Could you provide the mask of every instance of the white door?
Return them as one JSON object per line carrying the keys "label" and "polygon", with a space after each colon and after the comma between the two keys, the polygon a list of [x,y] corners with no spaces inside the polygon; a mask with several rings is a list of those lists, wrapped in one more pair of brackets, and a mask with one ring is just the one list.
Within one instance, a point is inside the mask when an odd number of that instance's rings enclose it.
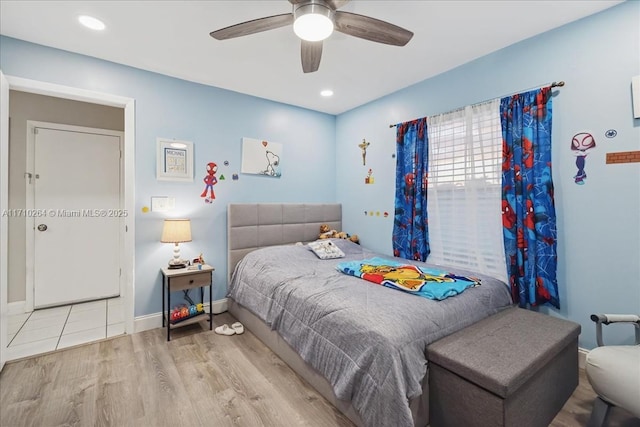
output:
{"label": "white door", "polygon": [[[6,350],[8,334],[8,307],[7,303],[8,291],[7,277],[8,239],[7,235],[8,229],[8,218],[5,214],[0,214],[0,372],[6,362]],[[0,70],[0,211],[3,212],[8,208],[8,138],[9,110],[8,112],[9,84]]]}
{"label": "white door", "polygon": [[120,295],[120,258],[119,248],[120,226],[124,223],[120,200],[120,137],[109,135],[44,128],[36,128],[34,148],[34,221],[34,307],[39,308]]}

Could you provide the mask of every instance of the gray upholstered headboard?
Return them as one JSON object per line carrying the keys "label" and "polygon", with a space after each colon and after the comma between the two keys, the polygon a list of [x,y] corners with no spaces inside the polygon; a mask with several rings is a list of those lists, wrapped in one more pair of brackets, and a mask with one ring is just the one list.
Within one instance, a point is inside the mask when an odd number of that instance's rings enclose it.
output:
{"label": "gray upholstered headboard", "polygon": [[266,203],[264,204],[229,204],[227,212],[228,274],[230,278],[238,262],[248,253],[258,248],[291,243],[312,241],[318,238],[320,224],[327,223],[331,229],[342,230],[341,219],[341,204],[308,204],[286,203]]}

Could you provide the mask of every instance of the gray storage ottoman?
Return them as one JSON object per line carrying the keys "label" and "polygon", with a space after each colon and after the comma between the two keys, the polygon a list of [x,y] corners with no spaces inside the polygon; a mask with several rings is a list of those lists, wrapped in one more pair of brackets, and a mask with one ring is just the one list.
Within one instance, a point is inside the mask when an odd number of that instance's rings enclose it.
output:
{"label": "gray storage ottoman", "polygon": [[452,426],[456,427],[481,426],[548,426],[578,385],[578,361],[577,338],[580,332],[580,325],[575,323],[519,308],[509,308],[434,343],[427,348],[429,367],[430,427]]}

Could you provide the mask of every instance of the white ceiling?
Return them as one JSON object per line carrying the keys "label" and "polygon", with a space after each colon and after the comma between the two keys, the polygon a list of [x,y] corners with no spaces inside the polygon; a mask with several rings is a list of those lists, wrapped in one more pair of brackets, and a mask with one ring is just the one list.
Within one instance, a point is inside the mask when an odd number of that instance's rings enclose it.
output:
{"label": "white ceiling", "polygon": [[[0,0],[0,34],[95,57],[180,78],[332,114],[338,114],[522,40],[613,6],[622,1],[569,0],[507,1],[398,1],[354,0],[339,10],[366,15],[404,27],[416,34],[405,47],[388,46],[336,33],[325,41],[319,72],[307,74],[302,73],[300,61],[300,43],[291,26],[230,40],[218,41],[208,36],[211,31],[251,19],[291,12],[292,6],[287,0],[254,1],[22,1]],[[76,17],[81,14],[93,15],[105,22],[108,28],[99,34],[79,25]],[[318,93],[329,87],[336,93],[332,98],[323,98]]]}

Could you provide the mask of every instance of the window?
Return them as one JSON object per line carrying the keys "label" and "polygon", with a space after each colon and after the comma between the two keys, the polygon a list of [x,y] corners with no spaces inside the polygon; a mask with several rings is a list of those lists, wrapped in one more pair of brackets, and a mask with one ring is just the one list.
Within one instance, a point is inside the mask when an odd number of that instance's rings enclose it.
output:
{"label": "window", "polygon": [[507,277],[502,234],[501,209],[501,185],[502,141],[498,99],[484,104],[468,106],[461,110],[434,116],[428,118],[429,164],[427,195],[428,200],[429,238],[431,249],[428,262],[456,267],[479,272],[506,281]]}

